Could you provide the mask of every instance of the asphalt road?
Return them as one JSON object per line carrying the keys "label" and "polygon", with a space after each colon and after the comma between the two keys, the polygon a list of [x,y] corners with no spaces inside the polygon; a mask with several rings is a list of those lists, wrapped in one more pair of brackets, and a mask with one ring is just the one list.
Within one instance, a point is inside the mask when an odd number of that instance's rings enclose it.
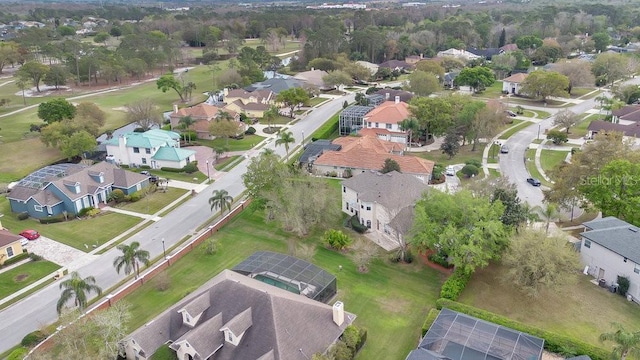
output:
{"label": "asphalt road", "polygon": [[[167,250],[186,236],[195,233],[196,229],[210,218],[211,214],[208,200],[213,190],[226,189],[231,196],[238,196],[244,189],[241,176],[246,170],[249,161],[245,160],[203,191],[157,222],[131,237],[126,243],[138,241],[143,249],[148,250],[152,258],[159,256],[163,253],[163,239]],[[61,292],[56,282],[0,312],[0,354],[18,344],[25,335],[57,320],[56,304]],[[351,94],[331,101],[313,111],[304,119],[299,121],[290,128],[296,140],[296,145],[301,143],[303,133],[308,137],[330,117],[340,110],[345,100],[352,102],[355,96]],[[79,270],[81,277],[94,276],[98,286],[104,289],[114,286],[124,278],[124,274],[117,274],[112,264],[115,257],[121,252],[114,248]],[[285,151],[284,146],[276,147],[273,140],[264,147],[272,149],[278,154],[284,157]],[[259,151],[251,151],[246,154],[248,159],[259,154]]]}

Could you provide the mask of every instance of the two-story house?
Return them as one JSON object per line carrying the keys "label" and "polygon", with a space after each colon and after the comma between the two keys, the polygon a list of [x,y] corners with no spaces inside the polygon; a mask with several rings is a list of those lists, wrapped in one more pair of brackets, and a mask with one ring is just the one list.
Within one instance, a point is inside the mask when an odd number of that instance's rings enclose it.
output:
{"label": "two-story house", "polygon": [[401,126],[402,121],[411,116],[408,103],[400,101],[400,97],[396,96],[394,101],[386,101],[370,111],[363,117],[364,127],[358,132],[364,136],[375,136],[383,140],[397,143],[408,144],[408,134]]}
{"label": "two-story house", "polygon": [[268,89],[262,89],[249,92],[244,89],[235,89],[231,90],[224,88],[224,101],[225,105],[224,109],[228,111],[233,111],[237,113],[244,113],[246,116],[254,118],[260,118],[264,116],[264,112],[268,110],[270,106],[275,104],[276,94]]}
{"label": "two-story house", "polygon": [[153,169],[158,169],[162,167],[181,168],[187,164],[195,160],[195,151],[180,148],[180,135],[174,132],[157,129],[152,129],[143,133],[129,132],[113,138],[105,142],[107,153],[107,161],[120,165],[123,164],[133,167],[137,167],[145,165]]}
{"label": "two-story house", "polygon": [[222,109],[216,106],[210,105],[206,103],[201,103],[191,107],[179,109],[177,105],[174,105],[174,111],[169,116],[171,127],[173,129],[182,129],[181,119],[185,117],[190,117],[194,122],[189,128],[195,131],[198,139],[212,139],[210,132],[211,123],[219,118],[220,114],[225,111],[229,114],[234,121],[240,121],[240,117],[238,113],[229,109]]}

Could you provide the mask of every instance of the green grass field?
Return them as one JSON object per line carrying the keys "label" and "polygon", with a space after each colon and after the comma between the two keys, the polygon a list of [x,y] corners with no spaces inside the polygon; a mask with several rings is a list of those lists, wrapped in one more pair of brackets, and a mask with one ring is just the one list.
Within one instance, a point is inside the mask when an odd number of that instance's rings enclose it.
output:
{"label": "green grass field", "polygon": [[0,274],[0,299],[4,298],[52,273],[61,267],[49,261],[41,260],[34,262],[32,261],[18,266]]}
{"label": "green grass field", "polygon": [[584,137],[588,132],[588,128],[591,122],[595,120],[599,120],[604,116],[597,114],[591,114],[584,118],[574,126],[570,128],[569,138],[575,139]]}
{"label": "green grass field", "polygon": [[232,163],[240,157],[240,155],[233,155],[235,156],[230,156],[219,160],[219,162],[214,165],[215,170],[221,171],[222,170],[230,164]]}
{"label": "green grass field", "polygon": [[509,138],[514,134],[518,132],[531,125],[533,123],[526,121],[516,120],[515,119],[513,123],[509,125],[509,129],[499,136],[499,139],[501,139],[505,140]]}
{"label": "green grass field", "polygon": [[[400,359],[405,357],[410,350],[416,347],[420,332],[420,327],[429,308],[433,307],[442,279],[438,273],[418,263],[406,265],[389,263],[385,258],[373,262],[368,273],[362,274],[357,271],[355,265],[346,254],[330,251],[319,245],[312,262],[337,276],[338,292],[336,299],[344,302],[346,310],[357,315],[356,324],[368,328],[368,341],[357,359]],[[255,251],[264,250],[287,252],[287,242],[292,241],[302,241],[308,244],[318,244],[320,233],[314,233],[303,239],[282,231],[273,223],[265,223],[262,212],[248,209],[217,233],[216,237],[219,242],[219,251],[214,255],[206,255],[202,248],[196,249],[166,270],[171,282],[170,288],[163,292],[156,289],[153,279],[123,300],[132,305],[131,310],[135,315],[128,325],[131,330],[136,329],[170,306],[224,269],[233,267]],[[343,266],[342,271],[338,271],[339,266]]]}
{"label": "green grass field", "polygon": [[482,154],[483,150],[486,145],[481,143],[476,146],[476,151],[471,151],[472,145],[466,144],[468,145],[461,146],[459,151],[454,157],[450,159],[448,155],[444,154],[441,150],[434,150],[430,152],[424,152],[414,153],[408,154],[410,155],[414,154],[417,156],[433,161],[437,164],[445,166],[453,164],[463,164],[470,160],[477,160],[482,162]]}
{"label": "green grass field", "polygon": [[505,269],[500,266],[492,265],[487,268],[476,271],[458,301],[509,317],[514,320],[539,327],[590,343],[597,346],[611,347],[612,343],[601,343],[598,338],[600,334],[611,331],[611,322],[618,322],[624,325],[629,330],[637,331],[640,320],[640,307],[628,301],[621,296],[612,293],[589,282],[591,278],[580,273],[578,282],[574,285],[567,286],[559,291],[545,291],[536,299],[529,298],[515,290],[511,284],[505,284],[502,280]]}
{"label": "green grass field", "polygon": [[547,173],[553,169],[560,164],[564,162],[568,153],[567,151],[547,150],[542,150],[540,160],[543,170]]}
{"label": "green grass field", "polygon": [[154,214],[187,192],[187,190],[169,187],[167,192],[159,191],[149,194],[137,202],[123,203],[117,205],[116,207],[120,209],[141,213],[146,214]]}
{"label": "green grass field", "polygon": [[212,140],[196,140],[201,145],[210,147],[213,149],[226,147],[228,151],[243,151],[251,149],[263,140],[264,140],[264,137],[257,135],[246,135],[241,139],[225,139],[221,138]]}
{"label": "green grass field", "polygon": [[538,179],[541,183],[543,185],[551,187],[553,184],[545,180],[544,178],[538,170],[535,164],[535,157],[536,149],[528,149],[525,154],[527,159],[525,165],[531,177]]}

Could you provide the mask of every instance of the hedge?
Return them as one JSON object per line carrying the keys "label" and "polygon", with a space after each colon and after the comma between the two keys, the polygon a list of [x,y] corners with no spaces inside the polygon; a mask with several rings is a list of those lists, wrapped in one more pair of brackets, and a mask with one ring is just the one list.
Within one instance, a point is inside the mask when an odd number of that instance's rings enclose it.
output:
{"label": "hedge", "polygon": [[437,309],[432,307],[428,313],[422,326],[422,337],[424,337],[426,333],[429,329],[439,314],[441,312]]}
{"label": "hedge", "polygon": [[40,330],[36,330],[36,331],[30,333],[23,337],[22,342],[21,340],[21,345],[28,348],[36,345],[47,338],[47,335],[41,331]]}
{"label": "hedge", "polygon": [[466,273],[463,271],[456,268],[453,273],[443,284],[441,288],[440,297],[443,298],[455,301],[460,295],[465,288],[471,277],[471,273]]}
{"label": "hedge", "polygon": [[183,172],[183,169],[181,168],[165,167],[161,167],[161,171],[170,172],[179,173]]}
{"label": "hedge", "polygon": [[6,260],[3,264],[3,266],[8,266],[28,258],[29,256],[30,255],[26,252],[23,252],[23,253],[16,255],[11,258]]}
{"label": "hedge", "polygon": [[437,308],[441,309],[445,307],[449,309],[463,313],[487,321],[542,338],[545,340],[544,348],[550,352],[564,355],[566,357],[571,357],[581,355],[587,355],[594,360],[610,360],[611,353],[605,349],[586,343],[582,341],[565,335],[561,335],[519,322],[494,313],[450,300],[441,298],[436,301]]}
{"label": "hedge", "polygon": [[45,218],[39,219],[39,222],[42,224],[47,224],[63,222],[65,221],[65,219],[64,215],[55,215],[57,216],[53,216]]}
{"label": "hedge", "polygon": [[312,134],[312,140],[314,141],[318,139],[327,139],[338,129],[339,123],[339,114],[337,114],[332,117],[320,127]]}

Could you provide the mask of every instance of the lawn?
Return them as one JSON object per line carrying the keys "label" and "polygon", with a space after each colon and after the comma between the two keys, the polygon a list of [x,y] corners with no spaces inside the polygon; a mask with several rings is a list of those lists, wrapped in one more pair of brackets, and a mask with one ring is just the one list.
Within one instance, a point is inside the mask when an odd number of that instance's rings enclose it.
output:
{"label": "lawn", "polygon": [[329,100],[330,99],[318,97],[315,97],[309,100],[309,106],[312,107],[316,106]]}
{"label": "lawn", "polygon": [[492,84],[492,85],[488,87],[480,93],[475,94],[474,96],[489,98],[493,99],[497,99],[504,95],[502,93],[502,88],[503,84],[501,81],[497,81]]}
{"label": "lawn", "polygon": [[[271,121],[271,125],[282,125],[287,124],[293,120],[292,118],[285,116],[280,115]],[[260,120],[259,118],[259,123],[265,125],[269,125],[265,119],[261,118]]]}
{"label": "lawn", "polygon": [[479,143],[476,148],[476,151],[471,151],[472,145],[466,144],[468,145],[461,146],[459,152],[452,158],[445,154],[440,150],[436,150],[428,152],[410,153],[406,155],[415,155],[433,161],[437,164],[445,166],[455,164],[463,164],[470,160],[476,160],[482,163],[482,155],[485,144]]}
{"label": "lawn", "polygon": [[167,191],[157,191],[146,196],[142,199],[136,202],[122,203],[117,205],[117,208],[130,211],[146,214],[154,214],[180,197],[185,194],[187,190],[169,187]]}
{"label": "lawn", "polygon": [[[0,163],[0,183],[7,183],[19,180],[30,173],[40,168],[64,158],[57,149],[48,148],[37,138],[29,138],[19,142],[0,143],[0,152],[2,160]],[[3,120],[5,119],[0,118],[0,127],[3,127]]]}
{"label": "lawn", "polygon": [[560,164],[564,162],[568,153],[567,151],[551,150],[542,150],[541,153],[541,158],[540,158],[542,169],[547,173],[553,169]]}
{"label": "lawn", "polygon": [[536,149],[528,149],[525,154],[527,159],[525,165],[531,177],[535,178],[540,180],[541,184],[550,187],[554,185],[544,179],[541,174],[538,170],[535,164],[535,157]]}
{"label": "lawn", "polygon": [[598,339],[601,333],[612,331],[610,324],[615,321],[620,323],[630,330],[637,330],[640,323],[640,307],[619,296],[597,286],[589,282],[591,277],[580,274],[578,283],[568,286],[559,291],[545,292],[535,299],[529,298],[515,290],[511,284],[505,284],[502,280],[505,268],[493,265],[485,269],[476,271],[458,301],[506,316],[512,319],[585,341],[594,345],[606,347],[612,343],[601,344]]}
{"label": "lawn", "polygon": [[29,285],[52,273],[61,267],[56,264],[45,260],[41,260],[39,261],[32,261],[18,266],[0,274],[0,299],[4,298]]}
{"label": "lawn", "polygon": [[487,163],[498,163],[499,161],[500,146],[496,144],[492,144],[490,149],[489,150]]}
{"label": "lawn", "polygon": [[[357,359],[400,359],[405,357],[410,350],[416,347],[422,323],[429,308],[433,307],[442,279],[438,273],[418,263],[407,265],[391,264],[385,259],[373,261],[369,273],[359,274],[349,256],[318,247],[312,262],[337,276],[338,292],[336,299],[343,301],[347,311],[357,314],[356,324],[368,328],[368,341]],[[155,280],[151,280],[123,300],[132,305],[131,310],[135,315],[129,323],[129,330],[136,329],[170,306],[224,269],[233,267],[255,251],[264,250],[287,252],[287,241],[300,241],[296,236],[282,231],[273,223],[265,223],[262,212],[247,209],[217,234],[220,250],[214,255],[206,255],[202,248],[197,248],[166,271],[171,283],[169,290],[161,292],[155,288]],[[320,234],[315,233],[301,241],[310,244],[319,242]],[[342,271],[337,270],[342,265]]]}
{"label": "lawn", "polygon": [[[597,90],[596,88],[582,87],[572,87],[570,97],[573,98],[581,98],[585,95],[595,90]],[[600,91],[594,93],[595,95],[596,97],[599,92]],[[589,99],[591,96],[590,94]]]}
{"label": "lawn", "polygon": [[[179,173],[155,169],[151,170],[147,170],[150,174],[155,175],[161,178],[166,178],[172,180],[183,181],[191,183],[202,183],[207,179],[207,175],[199,171],[192,173],[181,172]],[[145,169],[137,169],[131,168],[127,171],[139,172]]]}
{"label": "lawn", "polygon": [[242,151],[249,150],[255,146],[263,140],[264,140],[264,137],[255,134],[253,135],[246,135],[241,139],[229,139],[225,139],[221,138],[212,140],[196,140],[201,145],[210,147],[213,149],[226,147],[228,151]]}
{"label": "lawn", "polygon": [[233,155],[235,156],[231,156],[224,158],[220,159],[219,162],[214,165],[215,170],[221,171],[222,170],[242,156],[240,155]]}
{"label": "lawn", "polygon": [[602,116],[598,114],[592,114],[582,119],[579,123],[574,126],[570,128],[569,138],[575,139],[584,137],[588,132],[588,128],[591,122],[595,120],[599,120]]}
{"label": "lawn", "polygon": [[515,120],[514,121],[510,126],[509,129],[499,136],[499,139],[505,140],[509,138],[516,133],[531,125],[532,123],[527,121]]}

